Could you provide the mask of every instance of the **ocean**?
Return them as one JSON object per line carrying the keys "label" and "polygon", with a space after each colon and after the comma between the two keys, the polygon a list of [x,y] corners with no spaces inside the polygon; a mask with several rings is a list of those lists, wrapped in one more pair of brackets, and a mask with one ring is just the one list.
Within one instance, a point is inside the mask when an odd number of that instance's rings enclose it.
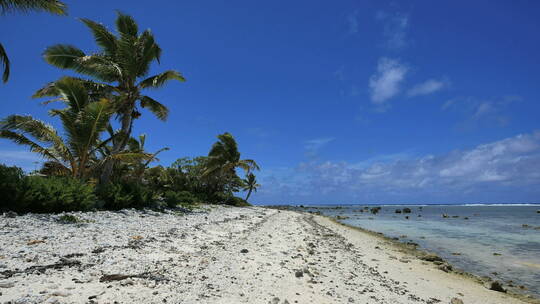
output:
{"label": "ocean", "polygon": [[[540,298],[540,212],[540,205],[379,205],[382,209],[375,215],[364,209],[364,205],[342,205],[338,210],[334,206],[305,206],[304,211],[321,211],[324,215],[346,217],[340,221],[347,224],[374,231],[383,233],[387,236],[398,238],[404,242],[411,241],[417,243],[421,249],[436,253],[447,260],[455,267],[476,275],[489,277],[502,282],[506,285],[523,286],[522,293],[531,294]],[[411,214],[395,213],[396,209],[411,208]]]}

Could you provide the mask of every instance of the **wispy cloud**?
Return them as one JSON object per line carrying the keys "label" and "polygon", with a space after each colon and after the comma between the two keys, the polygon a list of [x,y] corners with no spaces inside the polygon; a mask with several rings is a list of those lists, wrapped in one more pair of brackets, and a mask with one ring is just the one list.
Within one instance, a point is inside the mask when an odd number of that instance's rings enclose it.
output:
{"label": "wispy cloud", "polygon": [[347,15],[348,33],[352,35],[357,34],[359,30],[358,14],[358,10],[356,10],[351,13]]}
{"label": "wispy cloud", "polygon": [[44,161],[42,157],[35,153],[29,151],[19,150],[0,150],[0,163],[5,164],[11,166],[16,166],[20,167],[27,171],[35,170],[38,165],[38,163],[42,163]]}
{"label": "wispy cloud", "polygon": [[261,138],[266,138],[272,135],[273,135],[274,132],[263,128],[257,127],[246,128],[246,133],[253,136]]}
{"label": "wispy cloud", "polygon": [[405,48],[409,44],[407,35],[407,31],[410,22],[409,15],[404,13],[398,12],[389,13],[384,11],[379,11],[376,15],[376,19],[383,23],[383,33],[385,40],[384,44],[388,49],[397,50]]}
{"label": "wispy cloud", "polygon": [[310,157],[314,157],[318,155],[319,150],[331,142],[334,141],[334,137],[321,137],[323,138],[318,138],[305,141],[304,143],[304,147],[306,151],[306,155]]}
{"label": "wispy cloud", "polygon": [[336,71],[335,70],[333,74],[336,79],[340,81],[344,81],[345,79],[345,67],[346,66],[342,65]]}
{"label": "wispy cloud", "polygon": [[376,73],[369,78],[369,87],[371,94],[371,102],[381,107],[386,101],[395,96],[400,92],[400,84],[403,82],[408,71],[408,67],[397,60],[384,57],[379,59]]}
{"label": "wispy cloud", "polygon": [[511,95],[506,96],[486,99],[481,99],[474,97],[459,97],[448,100],[442,105],[441,109],[444,111],[453,111],[463,115],[463,120],[458,125],[458,129],[465,130],[473,128],[477,126],[506,126],[510,121],[510,117],[506,110],[507,110],[508,106],[516,103],[522,100],[521,96]]}
{"label": "wispy cloud", "polygon": [[451,84],[446,80],[442,80],[430,79],[418,84],[409,89],[407,93],[408,96],[411,97],[423,95],[428,95],[436,92],[448,87]]}
{"label": "wispy cloud", "polygon": [[[376,201],[389,202],[474,202],[485,200],[492,202],[512,202],[540,197],[540,171],[540,131],[519,135],[467,149],[451,151],[442,155],[406,156],[399,155],[368,162],[361,165],[344,162],[318,162],[314,161],[300,164],[295,168],[290,168],[284,182],[289,188],[288,201],[307,202],[372,202]],[[272,187],[279,187],[280,182],[278,178]],[[267,194],[271,195],[272,189],[267,187]]]}

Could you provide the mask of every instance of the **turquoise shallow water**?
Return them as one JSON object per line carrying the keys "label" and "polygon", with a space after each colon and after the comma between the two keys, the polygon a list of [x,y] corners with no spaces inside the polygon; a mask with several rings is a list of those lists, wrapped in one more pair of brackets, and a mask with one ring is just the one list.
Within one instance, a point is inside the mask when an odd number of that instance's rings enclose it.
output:
{"label": "turquoise shallow water", "polygon": [[[536,212],[540,209],[540,205],[488,205],[450,206],[446,205],[402,206],[383,206],[377,215],[360,211],[365,206],[343,206],[339,209],[322,208],[312,209],[330,216],[349,216],[341,222],[382,233],[391,237],[397,237],[404,241],[412,241],[418,243],[422,248],[439,254],[458,268],[477,275],[490,277],[517,286],[522,285],[526,287],[524,292],[540,297],[540,214]],[[396,214],[394,210],[409,207],[413,212],[409,214]],[[449,218],[443,218],[442,214],[447,214]]]}

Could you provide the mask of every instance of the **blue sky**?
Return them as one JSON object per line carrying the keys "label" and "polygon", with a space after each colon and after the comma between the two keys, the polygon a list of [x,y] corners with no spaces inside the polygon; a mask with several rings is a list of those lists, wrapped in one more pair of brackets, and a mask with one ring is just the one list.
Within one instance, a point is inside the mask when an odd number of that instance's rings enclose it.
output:
{"label": "blue sky", "polygon": [[[0,88],[0,118],[14,113],[29,114],[59,125],[47,115],[47,107],[30,98],[35,90],[67,73],[46,64],[40,56],[46,47],[58,43],[70,43],[90,52],[96,49],[89,32],[77,18],[86,17],[103,23],[112,29],[117,9],[135,17],[141,28],[151,28],[164,51],[161,64],[153,67],[153,72],[178,68],[189,81],[173,84],[148,94],[170,107],[171,115],[165,124],[145,112],[136,123],[135,134],[148,133],[147,144],[150,151],[166,146],[172,149],[162,154],[161,163],[167,165],[180,156],[206,155],[217,134],[227,131],[237,137],[243,157],[256,159],[263,168],[258,175],[262,188],[252,196],[255,203],[475,203],[538,202],[540,198],[540,18],[540,3],[535,1],[163,1],[133,5],[133,1],[67,1],[70,16],[62,17],[40,14],[1,16],[0,37],[12,60],[11,80]],[[0,146],[0,161],[34,170],[36,156],[2,139]]]}

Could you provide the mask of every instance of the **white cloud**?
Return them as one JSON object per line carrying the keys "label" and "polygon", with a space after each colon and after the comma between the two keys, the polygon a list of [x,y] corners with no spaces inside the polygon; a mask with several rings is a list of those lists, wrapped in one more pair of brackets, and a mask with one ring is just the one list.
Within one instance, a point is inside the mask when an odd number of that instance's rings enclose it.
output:
{"label": "white cloud", "polygon": [[408,14],[398,12],[391,14],[381,11],[376,14],[376,19],[384,23],[383,34],[385,38],[385,46],[390,49],[398,50],[403,48],[408,45],[407,31],[410,22]]}
{"label": "white cloud", "polygon": [[[466,203],[487,200],[493,203],[502,202],[531,201],[538,198],[540,194],[540,131],[532,133],[520,135],[481,145],[465,150],[456,150],[440,155],[427,155],[413,158],[408,155],[401,157],[380,157],[381,161],[356,163],[327,161],[323,162],[313,161],[299,164],[298,167],[289,169],[290,176],[301,176],[302,178],[287,178],[273,182],[282,182],[287,185],[290,192],[289,201],[318,202],[329,203],[344,202],[375,202],[454,202]],[[271,195],[274,190],[266,188],[267,195]]]}
{"label": "white cloud", "polygon": [[377,105],[382,105],[389,99],[397,95],[400,91],[400,85],[404,80],[408,70],[408,68],[397,60],[384,57],[379,60],[376,73],[370,77],[369,86],[371,93],[371,102]]}
{"label": "white cloud", "polygon": [[430,79],[422,83],[416,85],[407,92],[407,95],[410,97],[418,96],[422,95],[426,95],[434,93],[443,89],[449,85],[448,81],[440,80]]}

